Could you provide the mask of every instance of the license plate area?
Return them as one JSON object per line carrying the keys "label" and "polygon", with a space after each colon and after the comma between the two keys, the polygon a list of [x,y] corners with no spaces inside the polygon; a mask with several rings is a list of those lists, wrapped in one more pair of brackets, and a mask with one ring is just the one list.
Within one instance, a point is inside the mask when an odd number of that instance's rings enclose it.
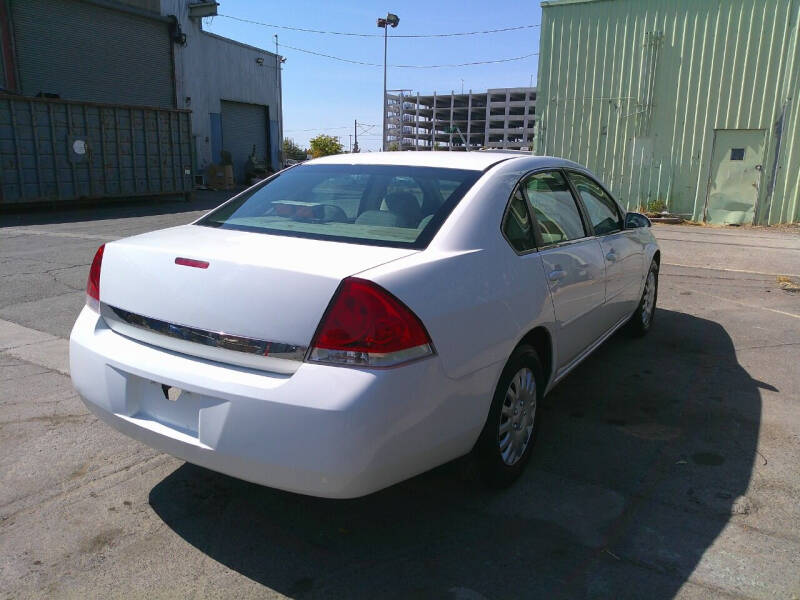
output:
{"label": "license plate area", "polygon": [[112,397],[118,398],[116,414],[139,425],[183,441],[211,448],[215,447],[220,433],[226,419],[230,403],[221,399],[190,391],[158,381],[147,379],[109,367],[109,385],[117,391],[110,390]]}

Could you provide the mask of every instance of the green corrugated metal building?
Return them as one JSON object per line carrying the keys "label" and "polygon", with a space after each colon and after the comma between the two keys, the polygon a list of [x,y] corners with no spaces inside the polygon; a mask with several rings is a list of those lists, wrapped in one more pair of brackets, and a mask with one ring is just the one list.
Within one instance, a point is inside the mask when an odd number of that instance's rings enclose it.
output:
{"label": "green corrugated metal building", "polygon": [[537,153],[566,157],[587,165],[605,180],[615,194],[628,208],[665,206],[671,212],[710,223],[776,223],[800,221],[800,42],[798,35],[800,0],[552,0],[542,2],[542,14],[537,107],[539,117]]}

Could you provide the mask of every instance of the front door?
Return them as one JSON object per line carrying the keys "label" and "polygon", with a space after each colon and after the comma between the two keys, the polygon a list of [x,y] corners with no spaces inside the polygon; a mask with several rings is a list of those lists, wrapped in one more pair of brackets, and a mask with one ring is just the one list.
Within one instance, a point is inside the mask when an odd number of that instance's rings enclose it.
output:
{"label": "front door", "polygon": [[589,236],[578,207],[563,173],[559,171],[549,171],[532,174],[520,185],[533,215],[536,239],[545,276],[550,290],[556,318],[556,367],[563,370],[602,335],[605,329],[601,314],[605,299],[605,266],[601,244],[597,239]]}
{"label": "front door", "polygon": [[704,218],[706,222],[718,224],[735,223],[733,224],[753,223],[757,208],[763,163],[765,136],[765,130],[745,130],[719,129],[715,133]]}
{"label": "front door", "polygon": [[609,329],[631,315],[637,306],[643,281],[644,245],[635,230],[625,230],[622,213],[617,204],[598,182],[584,174],[570,171],[569,178],[584,206],[594,234],[600,242],[605,261],[606,273],[605,305],[601,313],[604,324]]}

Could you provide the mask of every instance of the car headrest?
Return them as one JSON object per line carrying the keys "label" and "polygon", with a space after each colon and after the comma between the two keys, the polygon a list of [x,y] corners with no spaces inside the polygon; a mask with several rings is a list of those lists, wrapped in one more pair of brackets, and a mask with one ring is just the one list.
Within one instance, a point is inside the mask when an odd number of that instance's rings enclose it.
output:
{"label": "car headrest", "polygon": [[420,206],[416,196],[409,192],[393,192],[385,196],[385,201],[388,208],[391,212],[403,216],[410,222],[412,227],[416,227],[422,217]]}

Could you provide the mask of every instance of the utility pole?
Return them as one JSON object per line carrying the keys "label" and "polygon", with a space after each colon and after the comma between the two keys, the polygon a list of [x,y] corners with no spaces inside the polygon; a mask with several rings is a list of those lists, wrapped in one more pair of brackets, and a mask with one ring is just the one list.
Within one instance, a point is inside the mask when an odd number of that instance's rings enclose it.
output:
{"label": "utility pole", "polygon": [[354,153],[359,153],[359,149],[357,135],[358,133],[357,129],[358,127],[357,120],[354,120],[354,138],[355,142],[353,146],[352,151]]}
{"label": "utility pole", "polygon": [[395,27],[399,24],[399,16],[388,12],[386,18],[377,18],[377,26],[384,29],[384,60],[383,83],[383,124],[382,147],[382,151],[387,151],[388,125],[387,71],[388,34],[388,26]]}
{"label": "utility pole", "polygon": [[349,134],[349,153],[352,153],[352,144],[353,138],[352,134]]}
{"label": "utility pole", "polygon": [[276,75],[277,108],[278,130],[279,143],[278,148],[278,160],[279,164],[275,166],[277,170],[282,170],[285,158],[283,155],[283,133],[282,110],[282,95],[281,72],[281,64],[286,61],[279,54],[278,34],[275,35]]}

